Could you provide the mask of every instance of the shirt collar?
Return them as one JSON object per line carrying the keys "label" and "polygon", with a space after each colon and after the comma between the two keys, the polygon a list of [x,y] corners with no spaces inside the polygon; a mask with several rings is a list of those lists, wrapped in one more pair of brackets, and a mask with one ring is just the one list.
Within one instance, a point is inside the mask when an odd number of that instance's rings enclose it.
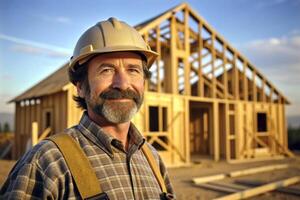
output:
{"label": "shirt collar", "polygon": [[[103,129],[89,118],[88,113],[84,112],[79,123],[78,128],[82,133],[82,134],[108,154],[111,158],[113,158],[113,154],[112,145],[114,144],[116,139],[108,133],[105,133]],[[133,123],[130,123],[129,132],[128,130],[129,144],[129,150],[131,149],[134,151],[141,148],[142,145],[144,144],[145,140]],[[134,147],[133,149],[131,148]]]}

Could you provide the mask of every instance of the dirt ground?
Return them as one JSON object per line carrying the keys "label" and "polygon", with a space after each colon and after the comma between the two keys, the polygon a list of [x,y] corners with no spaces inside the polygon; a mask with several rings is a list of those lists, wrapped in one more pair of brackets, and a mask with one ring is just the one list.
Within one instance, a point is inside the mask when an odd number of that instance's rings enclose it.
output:
{"label": "dirt ground", "polygon": [[[246,169],[271,165],[282,164],[287,164],[290,166],[285,169],[271,171],[267,172],[259,173],[252,175],[242,176],[235,178],[227,178],[214,182],[225,183],[235,183],[235,181],[242,180],[263,181],[268,183],[281,180],[292,177],[296,176],[300,176],[300,155],[294,158],[288,158],[277,160],[264,161],[243,163],[241,164],[229,164],[224,161],[219,162],[205,161],[199,164],[192,165],[188,167],[175,168],[171,168],[168,170],[178,200],[207,200],[216,198],[224,196],[230,194],[230,193],[219,192],[203,188],[195,185],[192,181],[193,178],[214,175],[231,172],[238,170]],[[257,196],[248,199],[263,200],[268,200],[272,199],[277,200],[293,200],[300,199],[300,196],[291,195],[273,191]],[[295,188],[300,191],[300,183],[289,187]]]}
{"label": "dirt ground", "polygon": [[[168,171],[178,200],[207,200],[227,195],[230,193],[219,192],[202,188],[193,184],[192,179],[196,177],[200,177],[230,172],[238,170],[264,166],[278,164],[289,164],[289,168],[285,169],[267,172],[259,173],[253,175],[243,176],[235,178],[227,178],[216,182],[233,183],[237,180],[251,180],[269,182],[277,181],[295,176],[300,176],[300,157],[299,155],[294,158],[288,158],[276,160],[253,162],[238,164],[229,164],[224,161],[216,162],[205,160],[202,161],[197,164],[193,164],[185,167],[175,168],[169,168]],[[271,199],[278,200],[293,200],[300,199],[300,196],[291,195],[273,191],[268,193],[253,197],[248,199],[263,200]],[[7,175],[15,162],[13,161],[0,160],[0,187],[5,180]],[[300,192],[300,183],[297,184],[290,187],[297,188]]]}

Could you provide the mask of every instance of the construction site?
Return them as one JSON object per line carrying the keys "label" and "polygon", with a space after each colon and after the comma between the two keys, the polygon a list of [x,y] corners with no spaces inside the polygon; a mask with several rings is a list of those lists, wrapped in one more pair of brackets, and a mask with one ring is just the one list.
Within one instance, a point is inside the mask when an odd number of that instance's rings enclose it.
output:
{"label": "construction site", "polygon": [[[151,68],[152,78],[146,82],[144,102],[138,113],[132,121],[143,134],[147,141],[156,148],[169,169],[170,176],[178,199],[243,199],[247,198],[264,199],[300,199],[300,155],[288,150],[286,115],[286,105],[291,104],[286,96],[249,60],[230,44],[205,20],[188,3],[183,3],[135,26],[138,31],[153,50],[158,52],[159,56]],[[15,134],[2,134],[0,139],[1,159],[17,160],[34,145],[49,136],[62,131],[66,128],[78,123],[82,113],[73,100],[73,96],[76,92],[76,88],[69,82],[67,72],[68,64],[66,64],[9,102],[15,104]],[[16,161],[0,161],[0,186],[4,181],[7,174]]]}

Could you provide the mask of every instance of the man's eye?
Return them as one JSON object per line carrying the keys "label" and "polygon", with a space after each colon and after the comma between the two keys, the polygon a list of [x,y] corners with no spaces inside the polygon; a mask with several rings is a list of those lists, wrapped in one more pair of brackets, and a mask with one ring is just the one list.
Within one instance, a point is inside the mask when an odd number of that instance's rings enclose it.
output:
{"label": "man's eye", "polygon": [[141,69],[137,68],[130,68],[127,70],[131,73],[141,74],[139,73],[141,73]]}
{"label": "man's eye", "polygon": [[105,73],[113,73],[114,71],[114,69],[112,68],[104,68],[100,70],[101,75],[103,73],[107,74]]}

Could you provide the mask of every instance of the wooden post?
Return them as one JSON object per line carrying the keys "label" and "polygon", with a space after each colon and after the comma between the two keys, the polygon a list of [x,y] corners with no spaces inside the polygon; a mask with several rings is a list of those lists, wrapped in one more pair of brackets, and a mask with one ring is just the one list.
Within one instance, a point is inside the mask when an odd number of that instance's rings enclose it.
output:
{"label": "wooden post", "polygon": [[32,146],[36,145],[38,142],[38,126],[37,122],[33,122],[32,125],[32,138],[31,136],[32,142]]}
{"label": "wooden post", "polygon": [[189,20],[188,22],[189,16],[189,12],[188,8],[185,8],[184,13],[184,45],[185,49],[184,66],[184,94],[186,95],[190,95],[191,93],[190,75],[190,64],[189,60],[190,54],[190,43],[189,38],[190,40],[189,25]]}
{"label": "wooden post", "polygon": [[257,88],[256,83],[256,72],[254,69],[252,73],[254,74],[252,74],[253,76],[253,85],[252,83],[253,89],[252,87],[253,93],[253,102],[256,103],[257,99],[257,90],[256,86]]}
{"label": "wooden post", "polygon": [[[144,39],[148,45],[149,36],[147,31],[144,35]],[[145,81],[145,90],[148,91],[149,91],[149,80]]]}
{"label": "wooden post", "polygon": [[159,64],[160,66],[161,56],[161,50],[160,33],[160,28],[158,25],[156,28],[156,50],[158,54],[158,56],[156,60],[157,68],[157,92],[160,93],[162,92],[161,85],[161,79],[160,68]]}
{"label": "wooden post", "polygon": [[247,67],[247,63],[244,59],[243,66],[243,75],[244,73],[243,82],[243,89],[244,89],[243,93],[244,97],[244,101],[248,101],[248,84],[247,73],[246,75],[247,69],[246,71]]}
{"label": "wooden post", "polygon": [[233,63],[233,67],[234,71],[233,78],[234,84],[233,82],[234,91],[233,89],[234,93],[234,98],[237,100],[241,99],[239,97],[239,74],[237,64],[237,54],[238,53],[234,52]]}
{"label": "wooden post", "polygon": [[177,52],[177,48],[176,41],[177,37],[176,20],[175,14],[173,14],[171,18],[170,25],[171,33],[171,51],[170,49],[171,55],[171,64],[170,68],[171,73],[170,88],[172,93],[174,94],[178,94],[178,81],[177,83],[178,75],[178,67]]}
{"label": "wooden post", "polygon": [[211,71],[212,75],[212,98],[216,98],[217,94],[216,96],[217,87],[216,82],[215,69],[216,52],[214,51],[216,51],[214,45],[215,45],[216,37],[215,39],[215,34],[213,31],[211,34],[212,48],[211,47],[212,58],[212,63],[211,61],[212,69],[212,73]]}
{"label": "wooden post", "polygon": [[189,124],[190,120],[190,112],[189,99],[187,98],[186,97],[184,101],[185,113],[185,117],[184,115],[185,121],[185,130],[184,128],[185,132],[185,138],[184,136],[185,142],[183,143],[187,144],[185,146],[185,153],[186,159],[185,159],[188,164],[190,161],[190,128]]}
{"label": "wooden post", "polygon": [[224,98],[227,99],[228,99],[228,84],[227,69],[227,60],[226,53],[227,47],[225,43],[223,43],[223,53],[222,51],[223,57],[223,61],[224,77],[223,81],[224,87]]}
{"label": "wooden post", "polygon": [[202,68],[202,52],[203,46],[202,33],[203,25],[201,20],[199,21],[198,30],[198,39],[199,43],[198,56],[198,78],[199,76],[198,85],[198,96],[203,97],[204,97],[204,84]]}
{"label": "wooden post", "polygon": [[230,124],[229,107],[229,103],[228,100],[225,104],[225,131],[226,129],[225,136],[225,145],[226,151],[225,149],[226,155],[226,159],[228,162],[231,158],[230,147],[230,141],[229,137],[230,133]]}
{"label": "wooden post", "polygon": [[262,77],[262,102],[264,102],[265,104],[266,100],[265,89],[266,81],[264,77]]}
{"label": "wooden post", "polygon": [[220,157],[220,151],[219,144],[220,146],[219,137],[219,105],[217,101],[214,101],[213,104],[213,133],[214,143],[214,159],[215,161],[219,161]]}

